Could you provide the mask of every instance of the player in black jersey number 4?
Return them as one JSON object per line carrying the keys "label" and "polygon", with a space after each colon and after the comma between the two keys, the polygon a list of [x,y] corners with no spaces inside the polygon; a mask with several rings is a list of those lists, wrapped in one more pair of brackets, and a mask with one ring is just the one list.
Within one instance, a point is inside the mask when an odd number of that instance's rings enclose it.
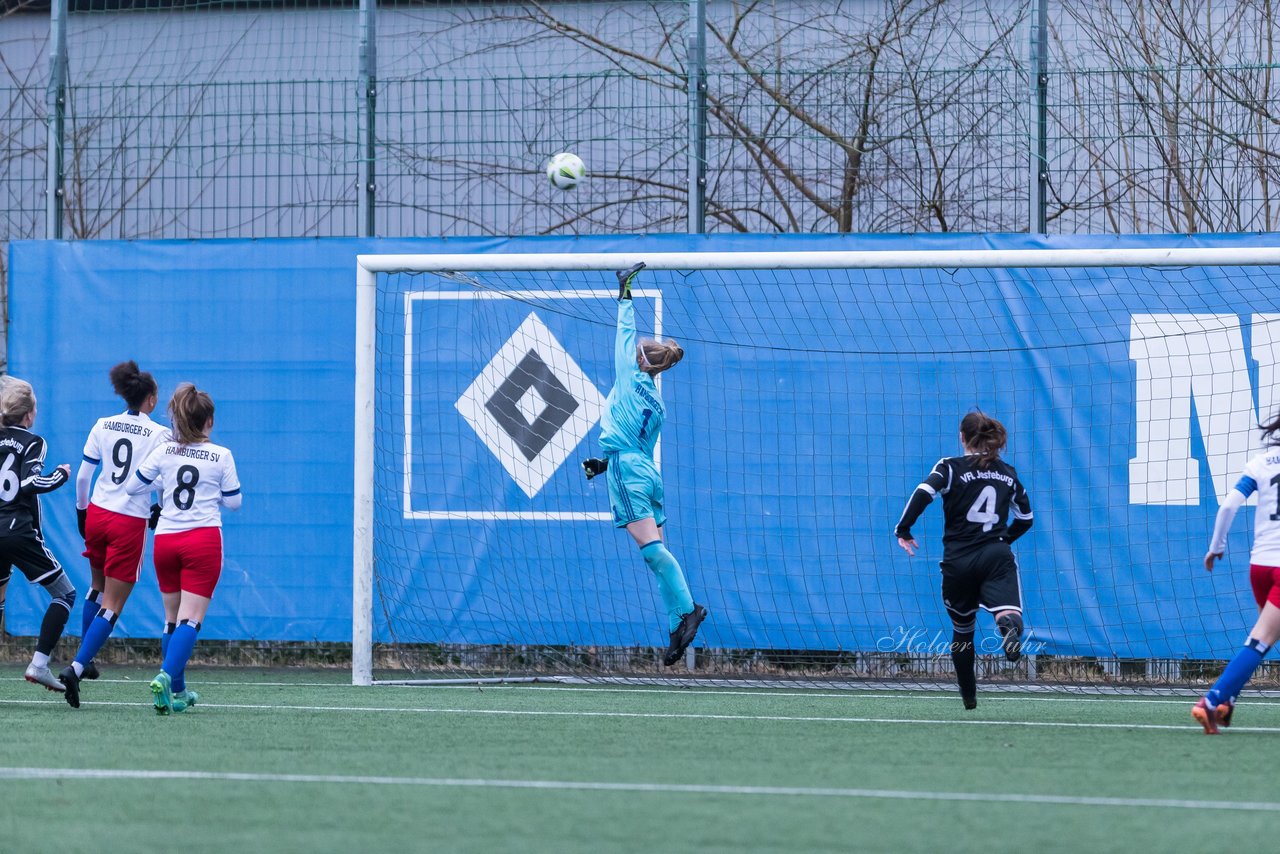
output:
{"label": "player in black jersey number 4", "polygon": [[[1014,468],[999,457],[1008,437],[1002,423],[981,413],[972,411],[960,421],[960,439],[965,456],[942,458],[913,493],[894,531],[899,545],[912,557],[918,547],[910,529],[936,495],[942,494],[945,520],[942,568],[942,599],[953,624],[952,656],[965,709],[976,709],[976,684],[974,638],[978,608],[993,612],[1007,660],[1016,662],[1021,656],[1023,625],[1018,566],[1009,545],[1031,527],[1033,518],[1030,502]],[[1005,526],[1011,507],[1015,521]]]}

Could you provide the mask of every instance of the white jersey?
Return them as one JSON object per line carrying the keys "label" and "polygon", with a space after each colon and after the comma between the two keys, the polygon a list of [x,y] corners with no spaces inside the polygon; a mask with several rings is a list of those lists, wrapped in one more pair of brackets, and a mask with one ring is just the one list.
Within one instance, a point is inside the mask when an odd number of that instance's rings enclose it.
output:
{"label": "white jersey", "polygon": [[160,444],[170,439],[169,429],[155,422],[146,414],[134,411],[99,419],[90,431],[84,447],[83,460],[94,466],[102,465],[103,469],[97,478],[90,501],[101,508],[129,516],[144,518],[149,516],[150,500],[148,494],[130,495],[125,488],[135,469]]}
{"label": "white jersey", "polygon": [[1235,488],[1247,498],[1256,491],[1258,495],[1254,529],[1254,540],[1251,556],[1251,563],[1263,566],[1280,566],[1280,448],[1272,448],[1251,458],[1244,468],[1243,473]]}
{"label": "white jersey", "polygon": [[132,492],[148,485],[160,492],[161,515],[155,534],[175,533],[205,527],[221,527],[221,505],[234,503],[233,509],[239,506],[240,484],[233,457],[229,449],[209,442],[186,445],[171,440],[158,446],[137,470]]}

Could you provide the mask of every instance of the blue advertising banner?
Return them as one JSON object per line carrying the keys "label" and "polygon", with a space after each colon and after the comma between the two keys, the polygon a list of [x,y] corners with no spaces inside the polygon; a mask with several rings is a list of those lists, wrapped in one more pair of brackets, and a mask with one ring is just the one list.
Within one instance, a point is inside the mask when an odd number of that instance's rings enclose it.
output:
{"label": "blue advertising banner", "polygon": [[[950,632],[938,593],[942,514],[932,506],[915,529],[925,553],[912,559],[898,550],[890,533],[909,494],[939,457],[957,454],[956,425],[975,405],[1004,421],[1011,434],[1008,454],[1033,498],[1037,525],[1017,546],[1028,625],[1044,653],[1128,657],[1222,658],[1254,619],[1245,573],[1253,508],[1243,509],[1229,544],[1230,563],[1210,576],[1200,566],[1218,502],[1257,443],[1256,421],[1277,405],[1271,325],[1280,311],[1273,280],[1239,270],[1128,271],[1074,270],[646,274],[636,304],[641,331],[680,338],[687,359],[662,379],[668,416],[661,447],[671,547],[713,615],[699,642],[738,649],[903,650]],[[246,499],[240,514],[224,514],[227,562],[204,633],[211,638],[344,641],[350,637],[355,255],[361,253],[1033,248],[1274,244],[1269,237],[1077,239],[1016,236],[740,236],[373,241],[21,242],[11,245],[10,372],[33,383],[41,404],[35,430],[49,441],[48,464],[77,463],[94,419],[124,409],[106,381],[109,367],[131,357],[160,381],[162,402],[181,380],[209,390],[218,406],[214,439],[235,452]],[[653,582],[626,533],[613,530],[604,478],[584,481],[577,461],[598,454],[599,416],[613,381],[614,303],[608,278],[550,276],[469,281],[431,276],[384,276],[379,293],[375,636],[412,642],[655,645],[665,631]],[[44,498],[49,545],[84,591],[88,579],[69,486]],[[118,635],[154,636],[161,622],[158,592],[148,571],[120,621]],[[9,591],[9,632],[34,634],[45,599],[16,578]]]}

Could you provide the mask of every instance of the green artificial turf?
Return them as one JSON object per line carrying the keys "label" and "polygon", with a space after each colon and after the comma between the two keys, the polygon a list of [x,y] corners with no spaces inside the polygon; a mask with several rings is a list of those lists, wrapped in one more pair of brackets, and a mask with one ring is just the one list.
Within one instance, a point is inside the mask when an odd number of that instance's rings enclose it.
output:
{"label": "green artificial turf", "polygon": [[[0,846],[7,852],[186,850],[205,852],[576,851],[871,851],[988,852],[1013,845],[1043,851],[1228,850],[1264,839],[1280,816],[1280,784],[1271,762],[1280,741],[1280,705],[1261,700],[1241,704],[1233,730],[1206,738],[1188,715],[1192,698],[982,695],[979,710],[967,714],[950,693],[531,686],[353,688],[336,672],[198,669],[188,675],[202,702],[187,714],[158,718],[150,708],[149,672],[111,667],[98,682],[84,682],[81,710],[22,680],[19,668],[0,667]],[[72,778],[74,770],[268,775],[259,779]],[[1005,802],[991,799],[1025,796],[1119,799],[1111,803]],[[1212,809],[1206,801],[1260,804],[1251,811]],[[718,788],[714,791],[669,791],[671,784]],[[317,775],[324,780],[280,779],[284,775]],[[560,789],[565,783],[619,787]]]}

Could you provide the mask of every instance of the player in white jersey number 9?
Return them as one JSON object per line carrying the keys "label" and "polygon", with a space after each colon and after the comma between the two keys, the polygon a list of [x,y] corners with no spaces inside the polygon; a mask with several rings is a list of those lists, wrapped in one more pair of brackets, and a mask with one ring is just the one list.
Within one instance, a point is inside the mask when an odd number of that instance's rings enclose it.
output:
{"label": "player in white jersey number 9", "polygon": [[1203,560],[1205,569],[1212,572],[1216,561],[1224,558],[1228,532],[1237,511],[1252,494],[1258,494],[1253,543],[1250,560],[1250,580],[1259,616],[1244,645],[1236,654],[1210,690],[1192,709],[1192,715],[1203,727],[1207,734],[1218,734],[1220,726],[1230,726],[1237,696],[1271,647],[1280,639],[1280,413],[1260,429],[1268,448],[1248,461],[1238,482],[1221,504],[1217,514],[1209,548]]}
{"label": "player in white jersey number 9", "polygon": [[156,710],[160,715],[183,711],[196,703],[197,693],[186,688],[185,669],[222,569],[221,509],[238,510],[242,500],[237,472],[231,450],[209,441],[214,424],[214,403],[209,395],[187,382],[179,386],[168,406],[173,428],[173,439],[157,447],[141,465],[127,488],[134,495],[154,488],[162,492],[162,508],[154,544],[154,561],[167,622],[177,622],[165,652],[162,668],[150,685]]}
{"label": "player in white jersey number 9", "polygon": [[[80,679],[96,679],[99,673],[93,660],[109,637],[140,575],[147,527],[153,509],[147,495],[130,495],[125,489],[135,469],[170,432],[149,417],[158,404],[158,385],[150,373],[141,371],[135,360],[115,364],[108,374],[114,391],[126,402],[126,411],[98,419],[87,437],[76,481],[78,523],[91,571],[91,587],[82,611],[82,642],[73,662],[62,670],[58,678],[67,687],[63,697],[74,709],[80,706]],[[94,475],[101,466],[102,472],[94,484]]]}

